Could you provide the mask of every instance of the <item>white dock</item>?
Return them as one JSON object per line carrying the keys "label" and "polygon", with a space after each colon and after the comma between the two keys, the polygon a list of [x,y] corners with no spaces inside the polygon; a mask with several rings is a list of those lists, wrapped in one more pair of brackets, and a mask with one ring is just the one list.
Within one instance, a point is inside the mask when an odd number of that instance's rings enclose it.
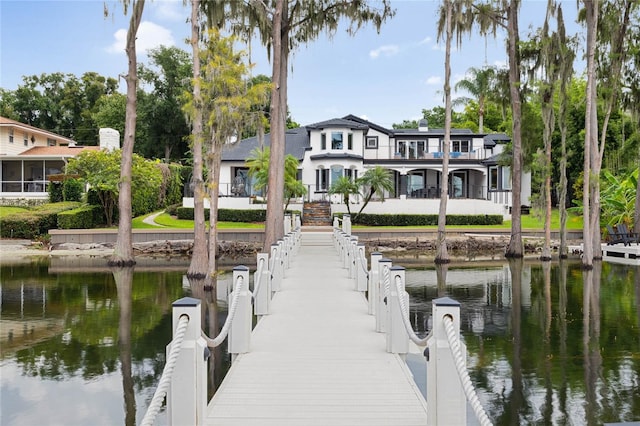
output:
{"label": "white dock", "polygon": [[375,332],[375,318],[367,313],[367,303],[362,294],[356,291],[333,246],[332,234],[328,232],[303,232],[300,252],[293,257],[279,291],[272,300],[270,314],[262,318],[253,331],[250,352],[237,357],[207,408],[207,425],[386,425],[423,425],[427,423],[427,406],[404,361],[397,355],[385,352],[385,334]]}

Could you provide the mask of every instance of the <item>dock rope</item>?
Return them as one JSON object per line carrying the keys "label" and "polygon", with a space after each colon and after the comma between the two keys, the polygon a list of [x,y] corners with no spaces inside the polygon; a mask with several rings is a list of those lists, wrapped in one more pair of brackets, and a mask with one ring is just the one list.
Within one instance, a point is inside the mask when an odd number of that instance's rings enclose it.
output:
{"label": "dock rope", "polygon": [[202,337],[204,338],[209,348],[214,348],[220,345],[224,340],[227,336],[236,313],[239,296],[239,294],[242,290],[244,283],[244,279],[242,275],[237,276],[237,285],[235,285],[232,294],[233,298],[229,307],[228,315],[222,328],[219,334],[213,339],[209,338],[202,330],[201,333]]}
{"label": "dock rope", "polygon": [[152,426],[161,407],[168,390],[176,363],[181,351],[185,334],[190,318],[186,315],[182,315],[179,319],[171,346],[170,353],[162,373],[161,378],[154,394],[152,400],[142,421],[140,426]]}
{"label": "dock rope", "polygon": [[402,281],[400,277],[396,276],[395,282],[396,288],[398,295],[398,299],[402,314],[403,323],[406,331],[411,341],[413,341],[416,345],[421,346],[426,346],[428,337],[422,338],[418,337],[413,328],[409,320],[409,310],[405,303],[404,292],[402,285]]}
{"label": "dock rope", "polygon": [[[369,278],[369,272],[367,268],[367,262],[364,254],[356,256],[360,258],[360,265],[365,274],[365,277]],[[358,249],[358,253],[363,253],[359,251]]]}
{"label": "dock rope", "polygon": [[459,338],[456,335],[453,323],[453,319],[449,316],[445,314],[443,321],[449,345],[453,355],[457,371],[468,402],[471,406],[478,420],[482,426],[490,426],[492,424],[487,415],[478,398],[475,390],[464,364],[464,359],[461,351]]}
{"label": "dock rope", "polygon": [[254,299],[254,301],[259,292],[262,282],[262,275],[265,263],[264,258],[260,258],[259,263],[255,277],[257,278],[255,278],[257,282],[254,282],[254,289],[252,294]]}

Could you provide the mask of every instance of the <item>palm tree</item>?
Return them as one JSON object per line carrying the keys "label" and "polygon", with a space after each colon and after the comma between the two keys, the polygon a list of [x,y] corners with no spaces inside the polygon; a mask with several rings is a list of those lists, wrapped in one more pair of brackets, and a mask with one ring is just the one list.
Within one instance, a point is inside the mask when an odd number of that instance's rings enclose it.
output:
{"label": "palm tree", "polygon": [[384,201],[384,191],[390,192],[394,189],[393,180],[392,180],[390,171],[380,166],[376,166],[366,171],[363,176],[358,179],[357,184],[363,189],[364,197],[363,204],[357,214],[354,216],[354,222],[372,198],[375,193],[379,193],[382,201]]}
{"label": "palm tree", "polygon": [[350,24],[348,31],[353,34],[366,23],[373,23],[378,31],[384,21],[394,15],[389,0],[378,1],[379,8],[368,2],[355,2],[339,0],[282,0],[239,2],[235,0],[202,2],[203,10],[212,26],[229,27],[232,33],[242,35],[248,42],[257,32],[261,43],[269,48],[269,54],[272,60],[272,88],[270,113],[271,155],[271,164],[268,185],[272,192],[268,197],[264,247],[268,247],[280,238],[284,232],[283,223],[284,179],[285,138],[287,110],[287,87],[290,52],[302,44],[307,44],[318,38],[322,34],[332,35],[336,32],[339,24],[345,20]]}
{"label": "palm tree", "polygon": [[[488,97],[493,87],[495,75],[495,69],[491,67],[478,68],[472,67],[467,72],[465,78],[457,83],[454,87],[456,91],[463,90],[469,93],[478,103],[478,132],[483,134],[484,130],[484,120],[485,108]],[[456,99],[456,103],[467,103],[472,99],[465,97]]]}
{"label": "palm tree", "polygon": [[334,182],[332,184],[329,190],[329,194],[341,194],[343,197],[343,201],[347,208],[347,212],[351,215],[350,206],[350,196],[353,194],[359,194],[359,188],[357,183],[353,181],[347,176],[341,176]]}

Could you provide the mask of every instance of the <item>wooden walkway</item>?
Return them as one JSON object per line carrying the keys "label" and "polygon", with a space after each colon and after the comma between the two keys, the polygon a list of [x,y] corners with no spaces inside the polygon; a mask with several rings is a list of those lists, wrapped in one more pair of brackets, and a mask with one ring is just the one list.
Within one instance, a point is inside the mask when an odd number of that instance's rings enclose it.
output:
{"label": "wooden walkway", "polygon": [[426,402],[415,384],[405,363],[399,356],[385,352],[385,334],[375,333],[375,318],[367,314],[367,304],[363,295],[355,290],[353,281],[342,266],[332,241],[332,234],[327,232],[302,232],[302,246],[285,274],[281,289],[272,299],[271,314],[262,318],[253,331],[250,353],[239,355],[208,406],[207,424],[216,425],[386,425],[423,425],[427,423]]}

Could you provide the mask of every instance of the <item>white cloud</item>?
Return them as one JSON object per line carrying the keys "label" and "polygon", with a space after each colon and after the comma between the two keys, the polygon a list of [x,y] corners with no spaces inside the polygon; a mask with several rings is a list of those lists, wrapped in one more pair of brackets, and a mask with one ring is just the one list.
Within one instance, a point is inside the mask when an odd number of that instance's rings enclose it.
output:
{"label": "white cloud", "polygon": [[[137,33],[136,48],[138,52],[146,53],[150,49],[157,47],[161,45],[168,46],[173,46],[175,43],[171,31],[164,27],[148,21],[142,21]],[[114,34],[114,41],[106,50],[110,53],[122,53],[125,51],[127,34],[127,29],[119,29]]]}
{"label": "white cloud", "polygon": [[154,15],[161,20],[176,22],[185,22],[186,15],[190,9],[183,5],[182,1],[176,0],[163,0],[161,1],[157,1],[150,3],[150,7],[155,7]]}
{"label": "white cloud", "polygon": [[428,36],[427,37],[420,41],[418,44],[421,45],[429,44],[432,40],[432,38]]}
{"label": "white cloud", "polygon": [[392,56],[398,53],[400,48],[396,45],[383,45],[376,49],[370,51],[369,54],[370,58],[375,59],[379,57],[381,55],[388,56]]}
{"label": "white cloud", "polygon": [[494,66],[495,66],[500,69],[507,69],[508,67],[508,65],[506,61],[504,60],[498,60],[494,61]]}
{"label": "white cloud", "polygon": [[431,76],[427,78],[426,83],[428,85],[438,85],[442,83],[442,80],[440,76]]}
{"label": "white cloud", "polygon": [[360,115],[360,117],[361,119],[369,121],[369,119],[367,115],[365,114],[364,114]]}

